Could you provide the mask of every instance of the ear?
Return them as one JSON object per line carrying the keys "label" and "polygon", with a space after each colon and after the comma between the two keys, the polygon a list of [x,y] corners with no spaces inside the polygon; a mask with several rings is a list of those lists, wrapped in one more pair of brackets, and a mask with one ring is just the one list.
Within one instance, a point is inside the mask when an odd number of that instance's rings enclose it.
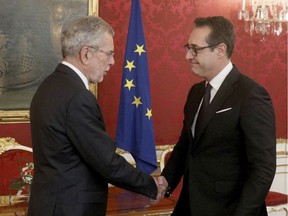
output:
{"label": "ear", "polygon": [[216,50],[217,48],[217,55],[220,57],[226,56],[227,47],[225,43],[221,43],[217,46]]}
{"label": "ear", "polygon": [[85,65],[87,64],[89,59],[91,56],[91,51],[90,53],[89,48],[84,46],[85,47],[82,47],[79,53],[80,61],[83,62],[81,63]]}

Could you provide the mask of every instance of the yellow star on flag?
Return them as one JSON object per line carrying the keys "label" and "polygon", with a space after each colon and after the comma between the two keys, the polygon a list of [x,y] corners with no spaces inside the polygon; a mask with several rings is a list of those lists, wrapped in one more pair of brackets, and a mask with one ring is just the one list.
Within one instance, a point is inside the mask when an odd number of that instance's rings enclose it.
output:
{"label": "yellow star on flag", "polygon": [[149,121],[152,116],[152,109],[148,109],[147,107],[147,113],[144,115],[149,117],[147,118],[149,119]]}
{"label": "yellow star on flag", "polygon": [[127,60],[126,61],[127,65],[123,68],[128,68],[131,73],[131,71],[132,69],[137,67],[134,65],[134,60],[130,62]]}
{"label": "yellow star on flag", "polygon": [[146,52],[143,47],[144,47],[144,45],[140,46],[137,44],[136,43],[137,49],[133,52],[136,52],[140,55],[138,56],[141,56],[142,52]]}
{"label": "yellow star on flag", "polygon": [[133,84],[134,79],[133,81],[133,79],[129,81],[130,80],[126,79],[126,84],[123,86],[126,87],[129,89],[129,92],[131,88],[136,86]]}
{"label": "yellow star on flag", "polygon": [[137,109],[139,105],[143,103],[139,100],[141,100],[141,97],[138,97],[138,98],[134,96],[134,101],[131,103],[133,104],[137,105],[136,106]]}

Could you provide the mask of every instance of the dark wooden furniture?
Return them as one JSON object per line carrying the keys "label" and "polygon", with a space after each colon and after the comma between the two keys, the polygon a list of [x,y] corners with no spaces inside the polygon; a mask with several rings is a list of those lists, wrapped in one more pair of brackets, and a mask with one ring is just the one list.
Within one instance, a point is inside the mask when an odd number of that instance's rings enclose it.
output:
{"label": "dark wooden furniture", "polygon": [[[149,216],[157,215],[166,216],[170,215],[176,203],[176,199],[172,198],[166,198],[162,200],[158,203],[154,205],[150,204],[150,200],[147,197],[127,191],[117,187],[110,187],[109,190],[108,199],[107,216],[140,216],[144,215]],[[27,200],[23,199],[23,202],[15,204],[9,204],[9,197],[4,197],[6,198],[0,196],[0,200],[2,205],[6,202],[6,206],[0,206],[0,216],[27,216]]]}

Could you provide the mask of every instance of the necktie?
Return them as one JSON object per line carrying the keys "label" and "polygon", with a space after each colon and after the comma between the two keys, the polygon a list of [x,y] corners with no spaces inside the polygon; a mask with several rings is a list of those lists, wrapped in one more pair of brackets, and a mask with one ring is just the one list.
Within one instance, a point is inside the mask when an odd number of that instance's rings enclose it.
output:
{"label": "necktie", "polygon": [[196,136],[196,135],[198,131],[201,124],[201,122],[205,114],[205,112],[210,102],[210,95],[212,86],[208,83],[206,84],[208,85],[206,85],[204,94],[201,107],[200,108],[196,122],[195,129],[195,138]]}

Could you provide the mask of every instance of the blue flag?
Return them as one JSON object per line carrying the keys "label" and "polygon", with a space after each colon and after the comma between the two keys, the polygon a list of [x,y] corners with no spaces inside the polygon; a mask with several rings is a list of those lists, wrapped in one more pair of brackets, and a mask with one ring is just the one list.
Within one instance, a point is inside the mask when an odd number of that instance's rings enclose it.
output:
{"label": "blue flag", "polygon": [[123,70],[118,118],[118,122],[116,136],[116,143],[118,147],[127,151],[130,152],[136,162],[136,167],[140,169],[144,172],[150,174],[157,168],[157,160],[155,146],[154,131],[152,119],[152,112],[150,96],[150,87],[146,48],[142,23],[140,0],[132,0],[132,4],[126,49]]}

